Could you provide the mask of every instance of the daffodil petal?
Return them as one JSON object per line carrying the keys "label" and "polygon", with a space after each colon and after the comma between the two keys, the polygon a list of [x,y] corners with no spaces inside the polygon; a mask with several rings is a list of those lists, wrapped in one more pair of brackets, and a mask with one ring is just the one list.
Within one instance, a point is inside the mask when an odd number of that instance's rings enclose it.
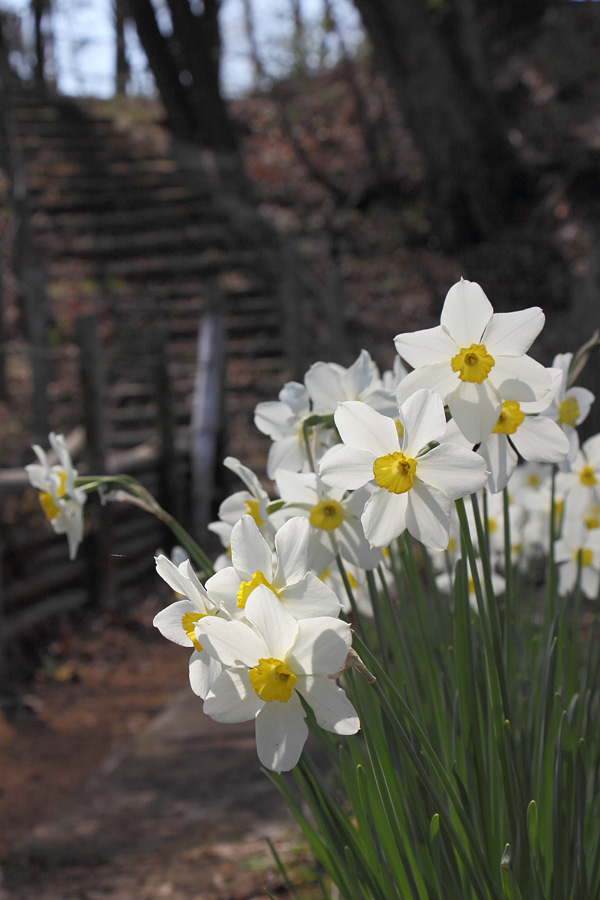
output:
{"label": "daffodil petal", "polygon": [[407,494],[395,494],[381,488],[375,489],[367,502],[361,519],[364,529],[366,538],[372,546],[385,547],[406,529]]}
{"label": "daffodil petal", "polygon": [[213,684],[222,671],[222,665],[217,661],[204,651],[194,651],[190,657],[189,666],[189,680],[192,691],[198,696],[205,699]]}
{"label": "daffodil petal", "polygon": [[365,450],[360,450],[349,446],[338,444],[329,449],[320,461],[319,473],[323,482],[336,488],[342,488],[353,490],[361,487],[373,479],[373,464],[376,457],[371,453]]}
{"label": "daffodil petal", "polygon": [[351,447],[371,453],[376,457],[383,455],[399,448],[399,441],[395,421],[391,418],[384,416],[366,404],[358,401],[348,401],[339,405],[334,416],[335,423],[343,442]]}
{"label": "daffodil petal", "polygon": [[224,665],[233,667],[244,665],[251,667],[256,665],[260,658],[268,658],[271,654],[265,640],[248,625],[240,621],[225,620],[214,616],[202,618],[196,625],[196,635],[199,642],[206,651]]}
{"label": "daffodil petal", "polygon": [[153,620],[153,624],[165,638],[181,646],[192,647],[193,643],[184,630],[182,623],[183,616],[187,613],[197,613],[198,611],[194,603],[187,599],[182,599],[171,604],[167,607],[156,614]]}
{"label": "daffodil petal", "polygon": [[476,492],[484,486],[487,480],[487,473],[485,463],[478,455],[467,449],[454,444],[441,444],[418,459],[417,466],[417,474],[419,479],[444,494],[452,500]]}
{"label": "daffodil petal", "polygon": [[495,388],[502,400],[525,402],[538,400],[550,390],[552,383],[552,372],[528,356],[522,356],[517,358],[509,357],[497,357],[495,365],[492,369],[487,381]]}
{"label": "daffodil petal", "polygon": [[558,424],[546,416],[526,416],[523,422],[512,436],[511,440],[519,454],[527,460],[550,463],[557,463],[566,458],[570,450],[569,440]]}
{"label": "daffodil petal", "polygon": [[449,396],[447,402],[453,418],[465,437],[473,444],[478,443],[486,438],[492,431],[497,421],[501,411],[502,405],[500,398],[487,379],[482,384],[468,383],[460,383],[459,387]]}
{"label": "daffodil petal", "polygon": [[543,311],[538,307],[532,307],[527,309],[503,313],[495,313],[487,326],[483,335],[482,340],[493,357],[497,355],[513,357],[519,357],[525,354],[544,326],[545,318]]}
{"label": "daffodil petal", "polygon": [[272,552],[259,530],[251,516],[245,514],[233,528],[231,534],[231,556],[233,565],[243,580],[249,580],[257,570],[262,572],[267,580],[271,581],[272,569]]}
{"label": "daffodil petal", "polygon": [[305,456],[303,450],[300,433],[299,432],[274,441],[269,449],[267,461],[267,473],[269,477],[273,479],[278,468],[286,468],[292,471],[298,471],[302,469],[305,461]]}
{"label": "daffodil petal", "polygon": [[269,650],[268,656],[283,660],[294,642],[299,628],[297,620],[284,609],[281,603],[270,590],[263,585],[259,585],[250,595],[245,605],[245,616],[258,632],[263,639]]}
{"label": "daffodil petal", "polygon": [[273,581],[274,588],[283,587],[287,584],[292,584],[303,578],[307,571],[307,556],[310,527],[307,519],[296,516],[288,520],[277,532],[275,536],[275,545],[278,561],[277,569]]}
{"label": "daffodil petal", "polygon": [[448,547],[449,537],[450,518],[452,507],[452,502],[446,495],[434,489],[416,481],[408,497],[406,515],[406,526],[411,535],[421,542],[427,547],[434,550],[444,550]]}
{"label": "daffodil petal", "polygon": [[249,681],[247,669],[224,669],[213,683],[204,702],[204,712],[216,721],[231,724],[252,720],[260,710],[264,704],[253,689]]}
{"label": "daffodil petal", "polygon": [[294,768],[300,757],[308,735],[308,729],[304,717],[304,710],[297,694],[294,690],[288,702],[275,701],[264,704],[256,716],[255,725],[257,752],[260,762],[268,768],[277,772],[288,771]]}
{"label": "daffodil petal", "polygon": [[451,287],[446,296],[440,318],[441,326],[454,340],[459,347],[468,347],[473,343],[480,343],[483,334],[493,314],[493,307],[481,287],[476,283],[462,279]]}
{"label": "daffodil petal", "polygon": [[296,687],[309,704],[314,713],[318,725],[325,730],[342,735],[356,734],[360,727],[360,721],[355,709],[343,690],[331,680],[324,676],[316,676],[304,675],[298,677]]}
{"label": "daffodil petal", "polygon": [[413,368],[433,365],[446,362],[457,353],[457,344],[441,325],[432,328],[399,334],[393,339],[397,353]]}
{"label": "daffodil petal", "polygon": [[286,661],[296,675],[321,675],[328,676],[340,671],[344,665],[352,640],[349,624],[337,619],[319,617],[303,619],[299,623],[298,633],[294,644],[287,657]]}
{"label": "daffodil petal", "polygon": [[429,441],[440,438],[446,430],[446,419],[442,399],[438,393],[426,390],[419,390],[403,403],[400,412],[400,417],[404,427],[404,437],[402,441],[402,450],[409,457],[415,456]]}
{"label": "daffodil petal", "polygon": [[302,580],[281,590],[280,595],[280,601],[284,608],[297,620],[314,617],[338,617],[340,610],[340,603],[335,593],[313,573],[309,572]]}
{"label": "daffodil petal", "polygon": [[493,493],[498,493],[506,486],[518,462],[518,458],[505,434],[491,434],[480,446],[478,452],[484,460],[489,471],[488,482],[489,490]]}
{"label": "daffodil petal", "polygon": [[450,356],[446,361],[416,369],[408,374],[399,384],[396,390],[396,398],[400,406],[418,390],[423,389],[436,391],[445,402],[448,396],[460,383],[457,374],[451,370]]}

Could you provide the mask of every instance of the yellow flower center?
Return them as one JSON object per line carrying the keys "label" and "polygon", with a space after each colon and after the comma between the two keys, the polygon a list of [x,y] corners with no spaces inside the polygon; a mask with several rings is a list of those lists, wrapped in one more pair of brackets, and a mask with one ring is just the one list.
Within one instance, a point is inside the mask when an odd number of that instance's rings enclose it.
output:
{"label": "yellow flower center", "polygon": [[[51,520],[57,516],[60,512],[60,508],[55,502],[52,492],[40,492],[39,499],[43,510],[47,518]],[[66,495],[66,487],[67,473],[55,473],[59,479],[59,483],[55,493],[56,498],[60,498]]]}
{"label": "yellow flower center", "polygon": [[592,550],[588,548],[581,548],[573,552],[573,558],[576,563],[580,563],[582,568],[583,567],[591,565],[592,561]]}
{"label": "yellow flower center", "polygon": [[290,699],[293,686],[296,681],[296,677],[281,660],[273,658],[259,659],[257,666],[249,670],[248,677],[253,689],[261,699],[267,702],[275,701],[286,702]]}
{"label": "yellow flower center", "polygon": [[258,528],[263,524],[263,520],[260,514],[259,509],[260,503],[256,500],[246,500],[245,503],[245,509],[247,514],[251,516]]}
{"label": "yellow flower center", "polygon": [[416,460],[405,456],[403,452],[397,451],[376,459],[373,465],[374,477],[377,485],[393,493],[400,494],[407,492],[412,487],[417,464]]}
{"label": "yellow flower center", "polygon": [[567,398],[558,405],[558,409],[559,423],[565,425],[575,427],[580,412],[578,404],[574,397]]}
{"label": "yellow flower center", "polygon": [[524,414],[521,410],[518,402],[514,401],[504,401],[502,405],[502,410],[498,420],[493,430],[493,433],[514,434],[524,420]]}
{"label": "yellow flower center", "polygon": [[584,524],[588,530],[592,530],[600,527],[600,507],[596,505],[584,517]]}
{"label": "yellow flower center", "polygon": [[531,472],[527,477],[526,482],[528,486],[533,487],[538,487],[540,484],[540,479],[539,474]]}
{"label": "yellow flower center", "polygon": [[460,352],[451,359],[451,367],[453,371],[458,373],[458,376],[461,381],[481,384],[488,376],[491,369],[495,364],[495,360],[487,351],[485,345],[471,344],[469,348],[461,348]]}
{"label": "yellow flower center", "polygon": [[496,530],[498,526],[497,527],[497,522],[495,519],[488,517],[488,530],[490,534],[494,534]]}
{"label": "yellow flower center", "polygon": [[340,504],[336,501],[332,500],[327,500],[319,503],[312,507],[310,514],[310,521],[313,526],[327,531],[331,531],[338,527],[343,521],[343,517]]}
{"label": "yellow flower center", "polygon": [[196,622],[203,618],[205,614],[188,612],[183,615],[182,620],[182,626],[187,636],[190,640],[197,651],[201,651],[203,648],[199,643],[195,635],[195,626]]}
{"label": "yellow flower center", "polygon": [[581,483],[587,486],[594,486],[597,482],[595,472],[592,466],[586,465],[581,469],[580,474],[580,479]]}
{"label": "yellow flower center", "polygon": [[253,575],[250,580],[241,583],[237,593],[237,608],[244,609],[248,598],[254,589],[261,584],[265,585],[275,593],[272,586],[261,571],[257,570]]}

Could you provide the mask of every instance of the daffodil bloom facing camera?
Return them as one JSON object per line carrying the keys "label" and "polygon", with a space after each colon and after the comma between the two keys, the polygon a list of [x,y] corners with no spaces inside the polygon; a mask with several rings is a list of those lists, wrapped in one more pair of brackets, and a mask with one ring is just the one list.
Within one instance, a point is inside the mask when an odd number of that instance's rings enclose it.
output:
{"label": "daffodil bloom facing camera", "polygon": [[318,725],[324,729],[342,735],[354,734],[360,727],[358,716],[342,689],[331,678],[343,668],[351,645],[351,632],[348,623],[328,617],[307,618],[299,621],[289,614],[271,591],[260,584],[248,599],[245,609],[246,622],[204,618],[197,625],[197,635],[206,651],[224,668],[207,693],[203,711],[217,721],[232,723],[254,719],[258,756],[263,765],[278,772],[291,770],[297,763],[308,735],[300,694],[312,709]]}
{"label": "daffodil bloom facing camera", "polygon": [[384,416],[362,403],[352,402],[340,404],[335,415],[336,426],[344,444],[331,447],[321,462],[320,473],[324,482],[335,487],[358,488],[374,480],[375,487],[361,517],[366,537],[373,546],[384,547],[406,530],[428,547],[435,550],[444,550],[448,547],[452,501],[483,488],[488,477],[484,460],[470,450],[451,443],[441,443],[447,427],[443,404],[439,395],[431,391],[419,390],[399,408],[399,427],[395,419]]}
{"label": "daffodil bloom facing camera", "polygon": [[25,467],[31,484],[40,491],[40,503],[45,514],[57,534],[66,534],[68,542],[70,559],[74,559],[83,536],[83,507],[87,498],[86,493],[74,485],[78,474],[73,465],[64,437],[50,432],[49,440],[58,460],[57,464],[51,465],[45,452],[39,445],[34,445],[33,449],[40,463],[31,463]]}
{"label": "daffodil bloom facing camera", "polygon": [[285,504],[280,513],[306,517],[310,524],[309,554],[308,558],[311,568],[319,574],[330,565],[339,551],[345,562],[364,569],[374,569],[384,560],[381,551],[371,548],[365,537],[360,518],[370,494],[367,489],[350,492],[337,488],[327,487],[320,481],[315,473],[292,473],[285,470],[278,470],[276,477],[277,488]]}
{"label": "daffodil bloom facing camera", "polygon": [[339,616],[340,604],[334,592],[321,582],[315,574],[309,571],[308,562],[309,523],[306,519],[295,517],[286,522],[275,534],[275,553],[262,535],[251,516],[245,514],[233,528],[231,534],[231,548],[232,566],[219,570],[206,583],[206,589],[212,601],[223,609],[232,618],[244,618],[247,600],[261,584],[271,592],[291,615],[297,618],[320,616]]}
{"label": "daffodil bloom facing camera", "polygon": [[543,311],[537,307],[515,312],[495,314],[492,306],[479,285],[462,279],[448,291],[441,315],[441,324],[434,328],[396,335],[395,342],[397,353],[415,369],[403,379],[398,388],[398,401],[402,402],[418,389],[425,388],[437,391],[449,407],[452,417],[471,444],[479,443],[491,433],[501,413],[503,401],[531,402],[539,399],[550,389],[550,374],[543,366],[525,354],[541,330],[545,321]]}

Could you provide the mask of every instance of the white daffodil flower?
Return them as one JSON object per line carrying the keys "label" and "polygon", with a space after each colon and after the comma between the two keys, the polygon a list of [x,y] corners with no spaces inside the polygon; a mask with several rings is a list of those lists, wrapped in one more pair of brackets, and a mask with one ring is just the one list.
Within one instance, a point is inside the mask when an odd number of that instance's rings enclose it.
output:
{"label": "white daffodil flower", "polygon": [[279,529],[275,536],[275,554],[270,548],[251,517],[245,514],[234,527],[231,534],[231,555],[233,566],[218,570],[206,583],[206,589],[212,601],[226,611],[231,618],[244,618],[247,600],[259,585],[267,587],[289,613],[296,618],[327,616],[338,617],[341,605],[335,594],[308,569],[309,522],[301,517],[292,518]]}
{"label": "white daffodil flower", "polygon": [[311,526],[308,559],[313,569],[320,573],[331,564],[338,552],[349,563],[364,569],[375,569],[383,560],[381,550],[371,547],[366,539],[360,518],[371,493],[363,489],[348,494],[344,489],[329,487],[318,480],[316,473],[293,473],[278,469],[275,478],[279,495],[286,505],[282,511],[307,518]]}
{"label": "white daffodil flower", "polygon": [[585,388],[568,386],[570,368],[573,356],[571,352],[556,355],[551,366],[561,371],[560,383],[556,396],[545,414],[554,419],[565,433],[570,443],[569,461],[574,462],[579,448],[579,441],[577,428],[587,417],[594,399],[594,394]]}
{"label": "white daffodil flower", "polygon": [[399,428],[394,420],[359,402],[340,403],[334,420],[344,444],[331,447],[321,462],[320,475],[324,482],[338,488],[356,489],[374,480],[376,485],[361,518],[367,540],[374,546],[384,547],[406,530],[430,549],[443,550],[448,546],[452,501],[483,488],[488,477],[484,460],[472,451],[451,443],[438,443],[445,433],[446,422],[443,404],[439,395],[431,391],[419,390],[399,407]]}
{"label": "white daffodil flower", "polygon": [[557,489],[565,495],[566,512],[567,516],[577,516],[578,511],[585,508],[593,503],[600,503],[600,433],[586,440],[581,446],[570,466],[570,471],[559,472],[556,481]]}
{"label": "white daffodil flower", "polygon": [[398,388],[398,401],[403,402],[418,389],[425,388],[437,391],[442,397],[462,432],[472,444],[479,443],[491,433],[501,413],[503,400],[530,402],[538,399],[550,389],[550,375],[545,368],[525,354],[544,325],[544,313],[537,307],[515,312],[494,314],[493,308],[480,286],[472,282],[461,280],[447,294],[441,315],[441,324],[437,327],[396,336],[395,343],[398,354],[415,369],[403,379]]}
{"label": "white daffodil flower", "polygon": [[564,595],[572,590],[576,585],[579,576],[581,589],[587,598],[592,599],[597,599],[600,582],[600,529],[587,529],[583,523],[567,520],[560,539],[555,543],[555,559],[558,566],[559,581],[558,588],[560,594]]}
{"label": "white daffodil flower", "polygon": [[87,498],[86,492],[74,485],[78,474],[73,465],[64,436],[50,432],[49,441],[58,459],[58,464],[50,465],[46,452],[38,445],[34,445],[33,449],[40,463],[31,463],[25,467],[30,482],[40,493],[39,498],[43,511],[57,534],[66,534],[68,542],[70,560],[74,559],[83,536],[83,507]]}
{"label": "white daffodil flower", "polygon": [[305,376],[304,381],[313,405],[313,413],[320,415],[333,415],[339,402],[358,400],[366,403],[386,415],[394,415],[396,408],[394,392],[384,387],[378,368],[367,351],[362,350],[356,361],[348,368],[335,363],[316,362],[309,369]]}
{"label": "white daffodil flower", "polygon": [[530,407],[536,405],[505,400],[502,404],[501,413],[491,434],[480,444],[477,452],[485,459],[489,472],[488,488],[494,493],[500,492],[507,484],[518,463],[517,451],[526,461],[545,463],[560,463],[568,457],[570,450],[569,439],[556,422],[547,415],[528,414]]}
{"label": "white daffodil flower", "polygon": [[177,565],[162,554],[155,558],[157,572],[163,579],[181,598],[168,606],[154,617],[153,624],[165,638],[181,646],[194,648],[189,664],[189,674],[192,690],[203,699],[206,695],[212,682],[221,671],[220,665],[204,651],[195,634],[196,625],[204,617],[218,615],[219,609],[212,601],[196,576],[188,558]]}
{"label": "white daffodil flower", "polygon": [[254,415],[254,421],[258,430],[270,437],[273,442],[268,453],[267,464],[267,473],[270,478],[274,478],[275,471],[279,468],[285,468],[294,471],[301,471],[307,466],[307,460],[303,432],[303,422],[310,414],[310,402],[306,387],[298,382],[288,382],[280,391],[278,401],[267,401],[257,404]]}
{"label": "white daffodil flower", "polygon": [[344,691],[330,678],[343,668],[351,645],[351,632],[348,624],[333,618],[307,618],[299,621],[289,614],[271,591],[260,584],[248,599],[245,611],[247,622],[204,618],[198,625],[197,634],[204,647],[224,668],[212,685],[204,703],[204,712],[217,721],[233,723],[254,719],[258,757],[263,765],[276,772],[289,771],[297,764],[308,735],[300,694],[311,708],[320,727],[340,735],[355,734],[361,726],[357,714]]}
{"label": "white daffodil flower", "polygon": [[276,530],[275,526],[268,516],[267,508],[270,502],[269,496],[253,471],[233,457],[226,457],[223,464],[240,478],[246,486],[246,490],[236,492],[225,499],[220,505],[218,513],[219,521],[212,522],[206,527],[218,536],[225,549],[229,550],[231,531],[233,527],[245,513],[251,516],[264,537],[272,542]]}

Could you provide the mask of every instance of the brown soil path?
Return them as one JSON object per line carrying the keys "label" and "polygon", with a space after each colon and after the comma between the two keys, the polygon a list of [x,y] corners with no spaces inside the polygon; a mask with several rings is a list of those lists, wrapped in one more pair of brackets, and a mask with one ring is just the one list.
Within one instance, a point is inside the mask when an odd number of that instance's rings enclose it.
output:
{"label": "brown soil path", "polygon": [[200,702],[187,686],[187,652],[162,640],[150,625],[153,611],[162,604],[151,597],[128,623],[98,622],[96,634],[65,638],[25,699],[31,712],[3,716],[0,725],[0,900],[159,900],[246,900],[265,896],[265,889],[287,896],[272,861],[265,837],[273,838],[301,881],[307,877],[305,853],[282,802],[259,766],[255,750],[252,724],[220,726],[203,715]]}

